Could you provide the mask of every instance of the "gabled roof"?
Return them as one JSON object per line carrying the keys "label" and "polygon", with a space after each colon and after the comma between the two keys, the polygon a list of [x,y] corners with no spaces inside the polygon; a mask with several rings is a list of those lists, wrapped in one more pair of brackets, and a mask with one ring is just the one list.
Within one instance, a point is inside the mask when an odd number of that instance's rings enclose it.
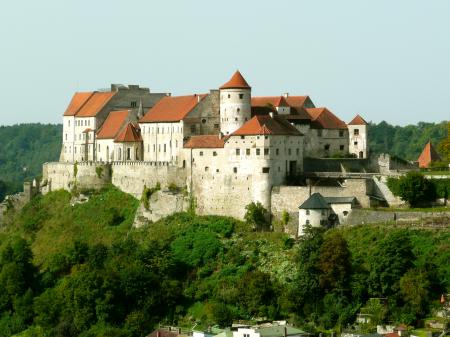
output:
{"label": "gabled roof", "polygon": [[179,121],[185,118],[188,114],[203,98],[207,96],[205,93],[201,95],[177,96],[167,96],[158,101],[155,106],[148,110],[144,116],[138,121],[141,123],[164,122],[174,122]]}
{"label": "gabled roof", "polygon": [[75,116],[76,114],[80,109],[89,99],[93,94],[93,92],[76,92],[73,96],[65,112],[64,111],[64,116]]}
{"label": "gabled roof", "polygon": [[232,88],[241,89],[249,89],[251,88],[240,72],[237,70],[233,75],[230,80],[221,86],[220,89],[234,89]]}
{"label": "gabled roof", "polygon": [[295,135],[300,136],[302,135],[297,129],[284,119],[278,116],[262,115],[257,115],[245,123],[237,130],[231,134],[232,136],[239,135]]}
{"label": "gabled roof", "polygon": [[114,139],[117,135],[121,129],[129,114],[131,110],[122,110],[120,111],[111,111],[108,116],[99,130],[97,134],[97,139]]}
{"label": "gabled roof", "polygon": [[254,107],[268,107],[266,106],[272,107],[270,106],[277,107],[288,107],[289,105],[286,100],[285,97],[281,96],[263,96],[261,97],[252,97],[251,100],[251,106]]}
{"label": "gabled roof", "polygon": [[423,150],[418,159],[420,169],[421,168],[425,168],[429,167],[430,163],[441,160],[440,156],[437,153],[432,145],[431,141],[429,141],[425,146]]}
{"label": "gabled roof", "polygon": [[111,99],[116,93],[116,91],[111,92],[94,92],[87,102],[80,108],[76,114],[76,117],[95,117],[102,109]]}
{"label": "gabled roof", "polygon": [[300,209],[330,209],[330,206],[323,196],[319,193],[313,193],[304,203],[299,206]]}
{"label": "gabled roof", "polygon": [[350,123],[347,124],[349,125],[366,125],[368,124],[359,114],[355,116]]}
{"label": "gabled roof", "polygon": [[224,138],[219,138],[219,136],[215,135],[201,135],[199,136],[191,136],[191,138],[184,144],[184,148],[223,148],[224,146]]}
{"label": "gabled roof", "polygon": [[310,100],[309,96],[288,96],[286,99],[287,103],[292,107],[304,107],[305,103],[309,100]]}
{"label": "gabled roof", "polygon": [[310,115],[313,127],[327,129],[345,129],[347,128],[346,124],[326,108],[322,107],[323,108],[306,108],[306,112]]}
{"label": "gabled roof", "polygon": [[118,134],[114,140],[114,142],[141,142],[142,140],[141,134],[140,131],[137,126],[132,123],[133,122],[128,122],[122,129],[119,134]]}

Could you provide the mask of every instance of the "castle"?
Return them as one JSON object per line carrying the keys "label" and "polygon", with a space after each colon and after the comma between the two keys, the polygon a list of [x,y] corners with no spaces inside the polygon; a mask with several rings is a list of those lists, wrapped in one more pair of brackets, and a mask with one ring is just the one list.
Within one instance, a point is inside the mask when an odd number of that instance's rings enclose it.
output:
{"label": "castle", "polygon": [[[242,219],[245,213],[245,206],[251,202],[258,202],[271,211],[273,188],[286,184],[287,180],[302,176],[305,158],[354,157],[353,161],[366,161],[368,156],[367,139],[367,122],[358,114],[348,125],[325,107],[316,107],[309,96],[292,96],[287,93],[279,96],[252,97],[251,88],[240,72],[236,71],[229,81],[205,94],[196,94],[184,96],[172,96],[166,93],[153,93],[136,85],[111,85],[111,90],[75,93],[63,116],[63,143],[59,163],[48,163],[44,165],[44,177],[48,183],[47,189],[65,188],[70,189],[75,185],[90,188],[100,187],[105,181],[111,182],[124,191],[140,197],[145,187],[151,187],[159,183],[164,187],[174,185],[186,188],[191,197],[195,198],[197,211],[201,214],[231,215]],[[173,206],[174,212],[185,206]],[[163,206],[169,208],[172,201]]]}

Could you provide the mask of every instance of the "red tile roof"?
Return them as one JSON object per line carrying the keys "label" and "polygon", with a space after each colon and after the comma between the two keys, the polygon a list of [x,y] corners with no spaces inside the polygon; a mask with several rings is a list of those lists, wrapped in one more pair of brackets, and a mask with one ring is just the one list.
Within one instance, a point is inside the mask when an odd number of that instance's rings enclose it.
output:
{"label": "red tile roof", "polygon": [[350,123],[347,124],[349,125],[366,125],[368,124],[359,114],[355,116]]}
{"label": "red tile roof", "polygon": [[418,159],[420,169],[421,168],[427,168],[432,162],[441,160],[440,156],[439,156],[432,145],[431,141],[425,145],[425,146],[423,150]]}
{"label": "red tile roof", "polygon": [[311,116],[312,126],[317,128],[332,129],[346,129],[347,127],[345,123],[337,117],[330,111],[326,108],[306,108],[306,112]]}
{"label": "red tile roof", "polygon": [[392,333],[388,333],[383,336],[387,337],[399,337],[398,333],[394,332]]}
{"label": "red tile roof", "polygon": [[234,88],[241,89],[249,89],[251,88],[242,75],[239,71],[236,71],[233,75],[230,80],[221,86],[220,89],[230,89]]}
{"label": "red tile roof", "polygon": [[114,139],[117,135],[121,129],[129,114],[130,110],[124,110],[120,111],[111,111],[99,130],[97,134],[97,139]]}
{"label": "red tile roof", "polygon": [[224,138],[219,138],[219,136],[215,135],[202,135],[198,136],[192,136],[184,145],[185,148],[223,148],[224,146]]}
{"label": "red tile roof", "polygon": [[199,103],[199,96],[201,100],[208,95],[204,94],[202,95],[176,96],[167,96],[163,98],[142,117],[139,121],[140,123],[163,122],[174,122],[179,121],[185,118],[190,111]]}
{"label": "red tile roof", "polygon": [[74,116],[80,109],[89,99],[93,94],[93,92],[78,92],[73,95],[73,96],[69,104],[69,105],[64,113],[64,116]]}
{"label": "red tile roof", "polygon": [[80,108],[76,114],[76,117],[95,117],[117,92],[95,92],[84,105]]}
{"label": "red tile roof", "polygon": [[301,133],[293,126],[288,122],[282,118],[277,116],[272,117],[269,115],[257,115],[248,121],[232,134],[232,135],[301,135]]}
{"label": "red tile roof", "polygon": [[130,122],[125,125],[117,136],[114,140],[114,142],[141,142],[142,140],[141,134],[140,131],[133,123]]}
{"label": "red tile roof", "polygon": [[286,99],[287,102],[290,106],[295,107],[303,107],[306,102],[309,98],[309,96],[288,96]]}
{"label": "red tile roof", "polygon": [[254,107],[264,107],[268,106],[279,107],[284,107],[289,106],[286,100],[283,96],[265,96],[261,97],[252,97],[251,100],[251,106]]}

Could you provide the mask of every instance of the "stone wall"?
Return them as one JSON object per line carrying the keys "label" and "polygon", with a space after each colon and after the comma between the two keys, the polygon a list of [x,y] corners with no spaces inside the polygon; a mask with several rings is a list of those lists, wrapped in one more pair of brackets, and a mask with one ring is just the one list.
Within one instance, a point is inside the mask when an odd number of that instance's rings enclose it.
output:
{"label": "stone wall", "polygon": [[348,216],[346,224],[351,225],[365,224],[378,223],[387,223],[397,221],[397,223],[407,223],[414,222],[418,224],[423,224],[428,222],[432,219],[441,218],[446,218],[450,221],[450,212],[425,212],[403,211],[398,212],[392,211],[378,211],[374,210],[354,209]]}
{"label": "stone wall", "polygon": [[110,164],[95,162],[85,162],[73,164],[73,163],[52,162],[43,164],[43,185],[42,192],[44,193],[59,189],[72,190],[76,183],[78,189],[99,189],[107,185],[111,180],[111,169]]}
{"label": "stone wall", "polygon": [[[298,224],[298,207],[310,197],[310,186],[276,186],[272,188],[271,203],[271,211],[273,215],[273,220],[278,221],[281,217],[281,215],[284,210],[288,212],[290,216],[290,220],[288,226],[290,232],[294,234],[293,230],[297,228]],[[369,196],[372,192],[373,184],[371,180],[363,179],[348,179],[342,187],[324,186],[311,186],[311,194],[317,192],[321,193],[325,197],[334,197],[338,196],[343,197],[356,197],[359,203],[363,207],[370,207],[370,200]]]}
{"label": "stone wall", "polygon": [[162,188],[167,188],[170,184],[174,184],[179,187],[183,187],[186,186],[186,169],[168,165],[167,163],[159,162],[115,162],[111,164],[112,176],[112,184],[127,193],[129,193],[139,199],[142,193],[144,185],[150,188],[155,186],[159,182]]}

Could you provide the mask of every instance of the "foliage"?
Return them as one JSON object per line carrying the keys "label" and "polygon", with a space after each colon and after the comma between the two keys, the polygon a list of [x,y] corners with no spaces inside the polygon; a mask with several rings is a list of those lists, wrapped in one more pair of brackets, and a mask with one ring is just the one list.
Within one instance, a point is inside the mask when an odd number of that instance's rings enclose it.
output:
{"label": "foliage", "polygon": [[[444,121],[439,123],[432,123],[420,122],[416,125],[396,126],[391,125],[384,121],[377,123],[369,123],[368,139],[370,152],[374,154],[387,153],[412,161],[416,161],[423,149],[426,143],[431,140],[434,145],[438,144],[444,139],[448,138],[448,122]],[[437,151],[442,151],[438,145]]]}
{"label": "foliage", "polygon": [[6,188],[0,183],[0,203],[3,199],[2,195],[11,194],[22,191],[23,181],[31,181],[32,179],[41,175],[43,163],[57,160],[60,153],[62,141],[62,125],[40,124],[20,124],[22,125],[4,126],[0,126],[0,139],[2,144],[0,154],[0,176],[2,181],[6,184]]}
{"label": "foliage", "polygon": [[407,174],[398,178],[388,178],[388,185],[392,192],[396,195],[401,197],[405,201],[406,201],[413,207],[420,205],[424,203],[430,202],[435,200],[437,196],[435,184],[431,180],[425,178],[422,173],[416,172],[408,172]]}
{"label": "foliage", "polygon": [[95,171],[98,178],[102,178],[103,171],[103,167],[101,166],[96,166]]}
{"label": "foliage", "polygon": [[[0,336],[21,333],[25,336],[146,336],[159,324],[191,325],[196,323],[200,329],[216,324],[227,326],[234,320],[250,320],[262,316],[269,320],[290,318],[293,323],[313,327],[317,330],[343,327],[352,322],[361,307],[377,315],[377,322],[412,322],[429,314],[434,300],[450,289],[449,243],[450,233],[426,230],[396,229],[384,226],[362,226],[332,229],[325,233],[322,229],[308,227],[298,241],[294,242],[281,233],[251,231],[248,225],[231,218],[215,216],[199,216],[189,212],[174,214],[144,228],[130,229],[139,201],[111,186],[101,191],[93,192],[87,203],[71,206],[69,192],[57,191],[35,199],[20,212],[0,237]],[[375,306],[369,298],[389,296],[388,304]]]}
{"label": "foliage", "polygon": [[256,203],[252,202],[245,207],[246,211],[244,218],[246,222],[250,225],[255,229],[260,231],[261,230],[267,229],[269,225],[268,220],[268,212],[259,201]]}

